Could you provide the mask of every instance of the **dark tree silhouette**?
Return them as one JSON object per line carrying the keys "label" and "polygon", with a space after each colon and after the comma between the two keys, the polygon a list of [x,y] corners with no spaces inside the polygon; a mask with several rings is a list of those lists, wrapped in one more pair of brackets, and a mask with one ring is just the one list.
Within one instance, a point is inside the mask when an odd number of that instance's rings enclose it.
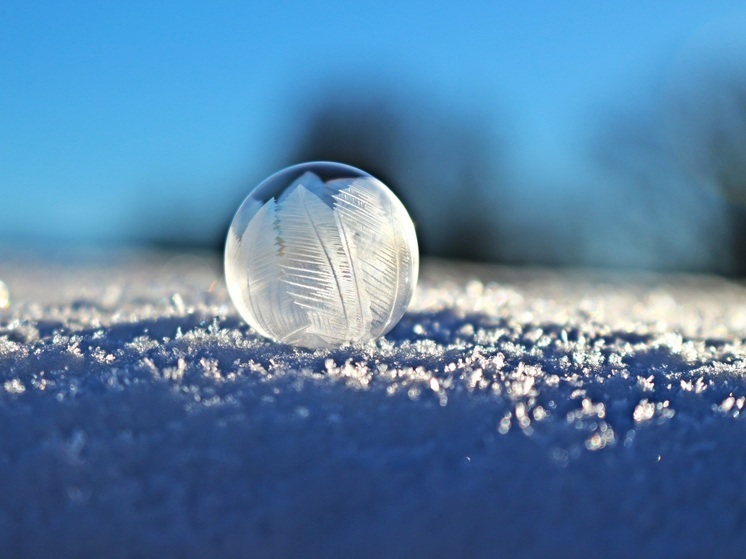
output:
{"label": "dark tree silhouette", "polygon": [[602,184],[595,195],[613,202],[613,210],[599,212],[602,234],[626,238],[620,245],[637,247],[636,259],[648,268],[713,272],[741,276],[746,275],[746,69],[712,64],[705,72],[689,72],[686,80],[675,85],[664,104],[633,114],[621,114],[604,122],[595,147],[595,158],[601,170]]}
{"label": "dark tree silhouette", "polygon": [[698,75],[680,94],[675,96],[670,108],[671,130],[670,138],[681,166],[699,182],[719,193],[726,203],[727,220],[730,232],[727,242],[733,260],[733,272],[741,276],[746,275],[746,66],[727,66],[713,64]]}
{"label": "dark tree silhouette", "polygon": [[598,179],[590,194],[589,212],[593,229],[585,237],[591,262],[595,264],[669,271],[708,272],[732,273],[730,253],[722,246],[728,230],[722,223],[724,213],[722,200],[713,192],[684,172],[673,155],[666,139],[658,111],[621,114],[604,120],[597,135],[593,155],[598,168]]}
{"label": "dark tree silhouette", "polygon": [[427,100],[393,95],[376,88],[357,88],[349,91],[322,92],[307,112],[306,129],[290,162],[317,160],[340,161],[360,168],[380,178],[403,200],[415,222],[423,254],[474,260],[500,259],[501,238],[504,232],[500,231],[495,204],[495,192],[504,185],[495,164],[497,151],[489,131],[476,117],[459,114],[450,107],[430,105]]}

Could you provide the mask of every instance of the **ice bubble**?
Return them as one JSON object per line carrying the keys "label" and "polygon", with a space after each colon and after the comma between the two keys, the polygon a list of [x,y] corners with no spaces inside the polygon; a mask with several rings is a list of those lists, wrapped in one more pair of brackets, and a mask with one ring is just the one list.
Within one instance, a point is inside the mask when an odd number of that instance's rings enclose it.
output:
{"label": "ice bubble", "polygon": [[2,280],[0,280],[0,311],[9,307],[10,301],[10,296],[8,288]]}
{"label": "ice bubble", "polygon": [[230,227],[225,250],[225,273],[229,293],[241,316],[260,334],[280,342],[311,348],[334,348],[350,343],[363,343],[385,334],[399,321],[411,301],[418,277],[419,259],[417,240],[413,224],[404,206],[383,183],[359,169],[338,163],[314,162],[289,167],[268,178],[252,191],[240,207]]}

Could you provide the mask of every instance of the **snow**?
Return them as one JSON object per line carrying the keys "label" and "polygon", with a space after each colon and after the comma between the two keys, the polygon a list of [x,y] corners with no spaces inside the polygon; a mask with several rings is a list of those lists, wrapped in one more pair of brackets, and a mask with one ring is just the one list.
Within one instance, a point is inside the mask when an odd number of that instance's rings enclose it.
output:
{"label": "snow", "polygon": [[10,291],[10,306],[0,313],[0,555],[18,557],[318,557],[534,557],[538,556],[739,557],[746,542],[746,423],[742,415],[746,404],[746,288],[716,277],[629,275],[481,267],[458,263],[426,262],[414,303],[399,325],[384,339],[363,347],[314,352],[277,345],[256,336],[239,318],[229,301],[216,258],[119,253],[109,256],[55,257],[42,261],[3,256],[0,275]]}

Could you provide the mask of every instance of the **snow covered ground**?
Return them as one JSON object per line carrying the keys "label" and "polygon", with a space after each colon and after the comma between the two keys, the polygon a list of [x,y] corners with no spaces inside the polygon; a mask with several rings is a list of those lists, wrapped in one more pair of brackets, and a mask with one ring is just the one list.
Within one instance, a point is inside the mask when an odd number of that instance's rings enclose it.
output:
{"label": "snow covered ground", "polygon": [[255,336],[238,317],[228,299],[216,260],[195,256],[165,257],[123,253],[108,257],[50,258],[44,263],[3,256],[0,277],[10,288],[11,306],[0,312],[0,557],[581,557],[743,557],[746,539],[746,288],[718,278],[552,272],[426,263],[415,302],[400,324],[383,340],[363,348],[310,352],[277,345]]}

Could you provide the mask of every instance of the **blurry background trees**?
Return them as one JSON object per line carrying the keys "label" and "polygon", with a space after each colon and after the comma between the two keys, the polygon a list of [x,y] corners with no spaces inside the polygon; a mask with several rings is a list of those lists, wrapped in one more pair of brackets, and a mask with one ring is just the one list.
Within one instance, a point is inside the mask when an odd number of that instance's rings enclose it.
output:
{"label": "blurry background trees", "polygon": [[515,177],[509,155],[510,132],[486,125],[490,121],[477,114],[429,103],[427,98],[414,98],[370,84],[354,88],[321,90],[304,109],[299,145],[285,163],[314,160],[338,160],[363,168],[389,184],[410,210],[416,222],[423,252],[428,255],[516,264],[584,266],[746,274],[746,78],[730,67],[705,74],[696,74],[670,88],[667,95],[653,103],[602,112],[587,147],[591,172],[579,188],[546,179],[541,186],[541,204],[532,198],[530,184]]}
{"label": "blurry background trees", "polygon": [[746,59],[735,65],[722,65],[720,60],[713,60],[711,64],[706,66],[672,97],[669,109],[670,126],[669,139],[678,164],[694,183],[706,191],[717,195],[723,204],[722,222],[728,233],[713,242],[713,251],[722,244],[731,258],[727,270],[738,275],[746,275]]}
{"label": "blurry background trees", "polygon": [[667,93],[650,106],[610,114],[600,122],[591,152],[597,167],[598,180],[589,214],[595,216],[595,235],[588,233],[585,237],[589,245],[589,262],[656,269],[713,272],[746,276],[746,66],[719,66],[716,59],[703,63],[672,84]]}
{"label": "blurry background trees", "polygon": [[287,162],[322,160],[341,161],[366,170],[384,182],[400,197],[415,221],[422,250],[427,254],[454,258],[483,260],[501,258],[500,247],[506,240],[506,232],[500,228],[500,211],[494,202],[507,190],[506,179],[501,172],[501,151],[494,133],[480,115],[438,106],[427,99],[403,95],[369,84],[354,88],[333,88],[319,93],[305,110],[304,131],[297,148]]}
{"label": "blurry background trees", "polygon": [[746,274],[746,12],[738,0],[710,3],[687,0],[568,7],[560,2],[419,4],[398,2],[246,3],[224,6],[134,2],[102,8],[79,2],[41,6],[10,0],[0,8],[0,248],[18,252],[85,246],[103,250],[120,245],[221,251],[230,219],[249,190],[283,166],[314,159],[340,160],[380,177],[401,197],[413,216],[424,255],[524,265],[601,267]]}

